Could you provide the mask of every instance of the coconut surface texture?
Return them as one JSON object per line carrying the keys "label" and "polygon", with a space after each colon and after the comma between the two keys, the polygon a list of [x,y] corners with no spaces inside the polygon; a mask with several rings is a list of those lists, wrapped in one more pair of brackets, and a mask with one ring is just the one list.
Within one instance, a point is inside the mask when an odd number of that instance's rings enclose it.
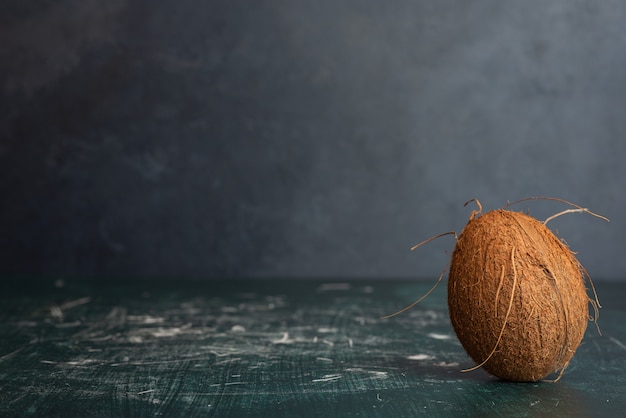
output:
{"label": "coconut surface texture", "polygon": [[559,373],[558,380],[581,342],[589,319],[588,304],[590,300],[586,292],[584,270],[570,249],[557,238],[543,223],[523,213],[500,209],[491,211],[479,216],[473,214],[458,238],[451,260],[448,284],[448,303],[451,322],[459,340],[470,357],[489,373],[506,380],[515,381],[538,381],[553,373]]}

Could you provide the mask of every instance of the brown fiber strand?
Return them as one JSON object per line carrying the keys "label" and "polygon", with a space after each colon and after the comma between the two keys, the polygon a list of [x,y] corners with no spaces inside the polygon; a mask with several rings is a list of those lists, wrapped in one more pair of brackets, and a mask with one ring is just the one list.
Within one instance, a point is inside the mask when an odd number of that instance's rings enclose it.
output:
{"label": "brown fiber strand", "polygon": [[456,232],[454,231],[450,231],[448,232],[442,233],[431,237],[411,247],[410,250],[413,251],[421,246],[441,237],[452,234],[456,236]]}
{"label": "brown fiber strand", "polygon": [[[555,201],[566,204],[578,209],[574,210],[567,210],[553,215],[544,221],[544,225],[550,220],[567,213],[587,213],[593,216],[609,222],[609,219],[601,215],[595,213],[586,208],[584,208],[576,204],[563,199],[553,197],[539,196],[534,196],[525,198],[512,202],[507,203],[507,204],[501,208],[505,209],[511,206],[525,201],[534,200],[546,200]],[[470,215],[470,219],[472,219],[472,215]]]}
{"label": "brown fiber strand", "polygon": [[387,319],[398,315],[412,308],[419,303],[433,292],[436,288],[443,278],[450,264],[450,261],[448,261],[445,266],[439,277],[431,289],[418,299],[407,306],[391,314],[380,317],[380,319]]}
{"label": "brown fiber strand", "polygon": [[[431,289],[427,292],[421,297],[407,306],[391,314],[380,317],[380,319],[387,319],[398,315],[412,308],[419,303],[434,291],[443,278],[450,264],[450,260],[446,264],[439,277]],[[450,231],[448,232],[439,234],[431,237],[417,244],[410,248],[411,252],[412,251],[423,245],[428,243],[434,240],[444,236],[453,234],[456,238],[456,231]]]}

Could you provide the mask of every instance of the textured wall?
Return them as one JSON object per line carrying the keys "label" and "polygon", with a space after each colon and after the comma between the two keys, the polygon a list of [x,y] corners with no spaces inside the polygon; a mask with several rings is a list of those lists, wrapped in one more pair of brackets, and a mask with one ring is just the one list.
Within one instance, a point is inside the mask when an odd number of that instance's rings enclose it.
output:
{"label": "textured wall", "polygon": [[[4,1],[0,7],[0,274],[24,276],[129,277],[181,276],[190,277],[253,276],[406,277],[435,276],[442,269],[455,241],[449,237],[411,254],[407,248],[426,237],[453,229],[460,232],[472,208],[463,208],[464,201],[477,196],[488,210],[519,198],[536,195],[558,196],[587,206],[611,218],[609,225],[590,216],[568,215],[549,224],[573,247],[594,278],[626,278],[624,196],[626,141],[626,4],[618,1],[413,1],[294,2],[290,0],[189,2],[64,0],[56,2]],[[516,207],[540,218],[566,208],[553,202],[527,202]]]}

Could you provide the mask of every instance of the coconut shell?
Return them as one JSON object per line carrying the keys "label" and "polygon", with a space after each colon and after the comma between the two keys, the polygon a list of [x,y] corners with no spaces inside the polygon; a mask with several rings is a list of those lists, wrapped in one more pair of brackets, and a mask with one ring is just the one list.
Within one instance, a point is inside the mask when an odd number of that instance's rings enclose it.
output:
{"label": "coconut shell", "polygon": [[486,371],[505,380],[516,381],[537,381],[551,374],[565,369],[583,338],[589,318],[588,306],[589,300],[586,290],[584,271],[573,253],[544,224],[525,214],[501,209],[492,211],[477,217],[472,216],[457,240],[451,260],[448,285],[448,303],[451,322],[459,340],[470,357]]}

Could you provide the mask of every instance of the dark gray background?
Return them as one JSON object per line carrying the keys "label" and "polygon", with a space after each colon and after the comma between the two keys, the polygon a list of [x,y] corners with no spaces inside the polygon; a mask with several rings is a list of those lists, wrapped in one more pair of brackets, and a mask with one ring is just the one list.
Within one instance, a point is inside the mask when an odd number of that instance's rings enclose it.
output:
{"label": "dark gray background", "polygon": [[[0,3],[0,275],[11,276],[108,278],[113,277],[434,277],[440,272],[455,243],[450,236],[411,254],[409,246],[436,233],[462,229],[473,207],[464,208],[462,203],[476,196],[488,211],[525,196],[544,195],[568,199],[610,217],[611,223],[575,213],[549,223],[569,243],[594,278],[625,279],[626,271],[623,179],[626,173],[626,3],[619,1],[414,1],[173,1],[163,2],[116,0],[10,1]],[[546,201],[516,205],[541,219],[568,207]]]}

